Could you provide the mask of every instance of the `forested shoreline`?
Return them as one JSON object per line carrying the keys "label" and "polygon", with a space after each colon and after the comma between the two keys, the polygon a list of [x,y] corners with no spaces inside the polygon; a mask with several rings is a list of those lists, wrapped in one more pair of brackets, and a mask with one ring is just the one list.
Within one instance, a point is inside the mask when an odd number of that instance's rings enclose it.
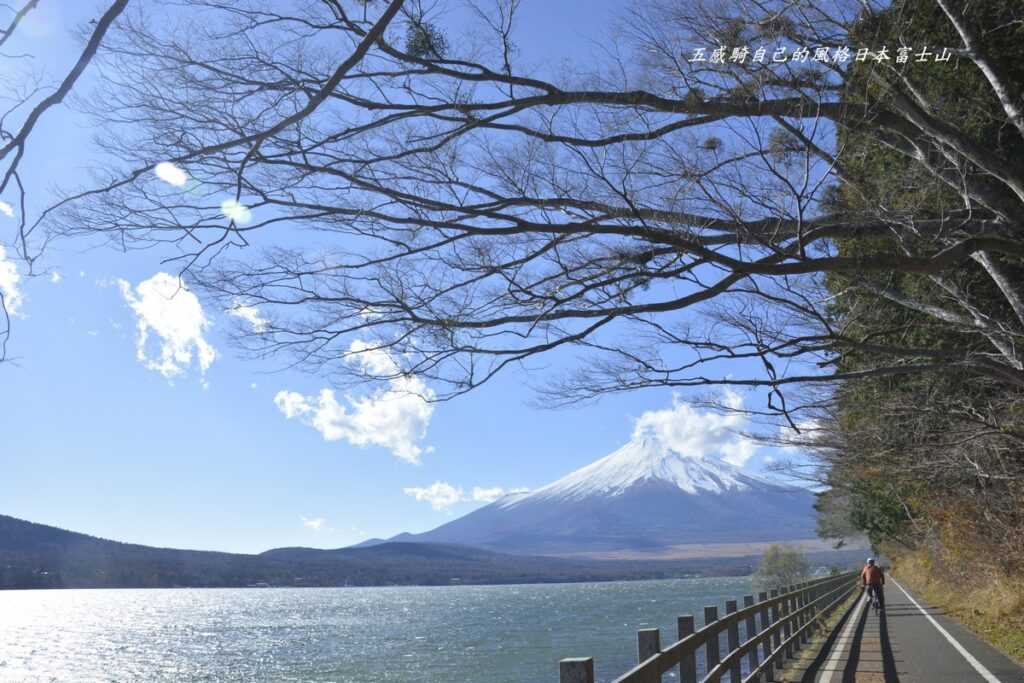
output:
{"label": "forested shoreline", "polygon": [[[758,561],[755,556],[677,560],[583,560],[544,556],[511,555],[466,546],[432,543],[383,543],[375,546],[322,550],[310,548],[280,548],[257,554],[245,554],[161,548],[116,542],[0,515],[0,589],[79,588],[162,588],[185,587],[226,588],[255,586],[312,587],[431,585],[477,585],[515,583],[554,583],[751,575]],[[820,552],[809,555],[820,566],[848,566],[855,553]]]}

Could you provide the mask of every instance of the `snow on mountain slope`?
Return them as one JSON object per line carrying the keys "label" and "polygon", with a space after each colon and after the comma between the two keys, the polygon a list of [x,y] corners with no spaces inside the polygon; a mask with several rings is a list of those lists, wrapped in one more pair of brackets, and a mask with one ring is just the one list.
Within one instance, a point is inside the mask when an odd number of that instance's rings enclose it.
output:
{"label": "snow on mountain slope", "polygon": [[534,492],[530,497],[579,499],[594,495],[616,496],[625,493],[630,487],[646,481],[658,481],[675,485],[684,492],[695,495],[700,492],[721,493],[727,491],[743,491],[759,484],[771,485],[743,473],[737,468],[717,459],[685,456],[670,449],[668,445],[654,437],[647,436],[628,443],[608,456],[571,473],[565,477]]}
{"label": "snow on mountain slope", "polygon": [[651,435],[639,435],[611,454],[533,492],[512,494],[424,534],[403,534],[401,540],[475,545],[504,552],[550,554],[637,552],[688,544],[746,543],[815,538],[812,492],[781,486],[746,473],[716,457],[687,455],[672,449],[664,440]]}

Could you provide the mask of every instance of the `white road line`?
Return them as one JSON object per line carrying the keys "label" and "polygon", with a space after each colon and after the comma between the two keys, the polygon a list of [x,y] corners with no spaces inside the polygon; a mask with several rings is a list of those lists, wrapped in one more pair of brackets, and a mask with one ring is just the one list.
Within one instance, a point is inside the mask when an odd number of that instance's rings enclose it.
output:
{"label": "white road line", "polygon": [[892,581],[904,594],[907,598],[931,623],[946,639],[988,683],[1000,683],[999,679],[995,677],[992,673],[973,656],[956,640],[930,615],[920,606],[896,580],[890,577]]}
{"label": "white road line", "polygon": [[851,615],[841,635],[835,642],[833,646],[833,652],[825,664],[824,668],[825,670],[818,679],[818,683],[831,683],[832,678],[839,665],[839,661],[850,640],[852,634],[860,619],[861,613],[867,603],[866,597],[862,596],[857,606]]}

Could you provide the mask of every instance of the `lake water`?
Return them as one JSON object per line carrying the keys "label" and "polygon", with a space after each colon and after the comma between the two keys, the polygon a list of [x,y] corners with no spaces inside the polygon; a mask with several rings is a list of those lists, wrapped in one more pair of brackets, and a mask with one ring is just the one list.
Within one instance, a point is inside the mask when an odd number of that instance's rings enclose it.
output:
{"label": "lake water", "polygon": [[599,681],[608,681],[634,666],[637,628],[661,627],[663,644],[675,640],[677,615],[693,613],[701,625],[704,605],[716,604],[723,612],[724,600],[750,593],[750,579],[724,578],[544,585],[304,589],[211,589],[0,591],[0,682],[68,681],[307,681],[347,683],[410,682],[463,682],[496,683],[558,681],[557,660],[573,656],[594,656]]}

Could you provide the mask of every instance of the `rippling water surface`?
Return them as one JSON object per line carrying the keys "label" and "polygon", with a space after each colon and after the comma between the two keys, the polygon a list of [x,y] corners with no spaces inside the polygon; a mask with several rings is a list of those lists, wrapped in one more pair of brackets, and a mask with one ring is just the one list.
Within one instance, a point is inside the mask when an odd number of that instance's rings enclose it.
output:
{"label": "rippling water surface", "polygon": [[637,628],[661,627],[663,643],[674,639],[676,617],[687,612],[702,616],[704,607],[750,592],[749,579],[731,578],[544,585],[302,589],[209,589],[0,591],[0,681],[307,681],[349,683],[406,682],[514,682],[557,681],[557,660],[572,656],[594,656],[599,681],[609,681],[635,664],[635,632]]}

